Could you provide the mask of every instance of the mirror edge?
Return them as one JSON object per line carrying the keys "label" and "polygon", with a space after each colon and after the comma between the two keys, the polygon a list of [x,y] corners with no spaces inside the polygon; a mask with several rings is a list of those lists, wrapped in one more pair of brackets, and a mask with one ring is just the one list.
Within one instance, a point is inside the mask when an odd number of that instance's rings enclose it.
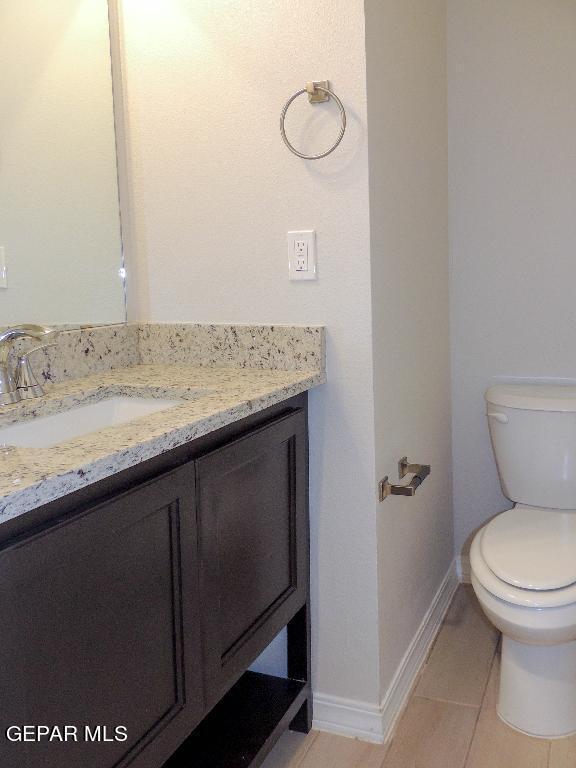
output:
{"label": "mirror edge", "polygon": [[127,283],[127,278],[134,242],[133,222],[131,214],[130,163],[130,156],[128,142],[128,117],[125,99],[125,76],[123,67],[122,26],[119,4],[120,0],[107,0],[108,10],[109,35],[115,138],[119,214],[120,220],[122,278],[124,297],[124,322],[127,323],[130,316],[129,298],[130,294]]}

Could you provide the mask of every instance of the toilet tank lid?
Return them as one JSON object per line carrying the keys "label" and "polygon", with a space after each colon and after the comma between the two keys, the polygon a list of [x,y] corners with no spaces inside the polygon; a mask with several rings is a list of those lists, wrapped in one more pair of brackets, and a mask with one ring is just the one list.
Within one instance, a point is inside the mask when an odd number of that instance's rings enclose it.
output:
{"label": "toilet tank lid", "polygon": [[481,552],[488,567],[500,580],[520,588],[535,590],[551,590],[560,589],[576,583],[576,511],[556,511],[518,505],[516,507],[498,515],[486,525],[481,544]]}
{"label": "toilet tank lid", "polygon": [[490,387],[485,394],[486,404],[526,410],[532,410],[558,412],[576,412],[576,386],[572,385],[517,384],[503,384]]}

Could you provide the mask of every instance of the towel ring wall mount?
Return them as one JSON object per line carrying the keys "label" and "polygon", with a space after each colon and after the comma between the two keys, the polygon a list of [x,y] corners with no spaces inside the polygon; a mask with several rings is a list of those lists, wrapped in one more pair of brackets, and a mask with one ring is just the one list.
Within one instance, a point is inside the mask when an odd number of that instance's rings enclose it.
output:
{"label": "towel ring wall mount", "polygon": [[[290,97],[285,104],[282,110],[280,118],[280,130],[283,141],[291,152],[302,159],[311,160],[317,160],[325,157],[333,152],[340,143],[345,133],[346,127],[346,112],[343,103],[329,87],[329,81],[312,81],[307,83],[305,88],[299,90]],[[339,108],[341,119],[341,127],[337,139],[331,147],[324,152],[314,155],[308,155],[301,152],[294,147],[290,142],[287,137],[285,129],[285,120],[287,112],[293,101],[307,92],[310,104],[315,104],[325,102],[333,98]]]}

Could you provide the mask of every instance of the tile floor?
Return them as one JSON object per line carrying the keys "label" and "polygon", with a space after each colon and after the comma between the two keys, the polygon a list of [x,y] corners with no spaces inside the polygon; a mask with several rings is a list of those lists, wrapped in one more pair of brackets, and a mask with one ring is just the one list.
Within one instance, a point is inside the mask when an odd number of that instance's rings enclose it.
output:
{"label": "tile floor", "polygon": [[499,667],[498,635],[484,617],[469,586],[461,586],[455,596],[433,648],[391,742],[387,745],[379,746],[325,733],[312,732],[307,736],[291,733],[285,734],[264,763],[262,768],[576,768],[576,738],[547,741],[522,735],[506,726],[499,720],[495,710]]}

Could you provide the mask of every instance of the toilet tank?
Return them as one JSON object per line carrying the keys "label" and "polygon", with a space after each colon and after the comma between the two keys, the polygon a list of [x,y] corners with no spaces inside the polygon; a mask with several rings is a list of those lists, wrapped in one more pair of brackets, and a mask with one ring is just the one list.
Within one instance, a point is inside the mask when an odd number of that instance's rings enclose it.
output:
{"label": "toilet tank", "polygon": [[488,389],[485,396],[490,434],[504,494],[513,501],[533,506],[562,509],[576,509],[576,386],[569,386],[524,384],[518,385],[506,384],[494,386]]}

